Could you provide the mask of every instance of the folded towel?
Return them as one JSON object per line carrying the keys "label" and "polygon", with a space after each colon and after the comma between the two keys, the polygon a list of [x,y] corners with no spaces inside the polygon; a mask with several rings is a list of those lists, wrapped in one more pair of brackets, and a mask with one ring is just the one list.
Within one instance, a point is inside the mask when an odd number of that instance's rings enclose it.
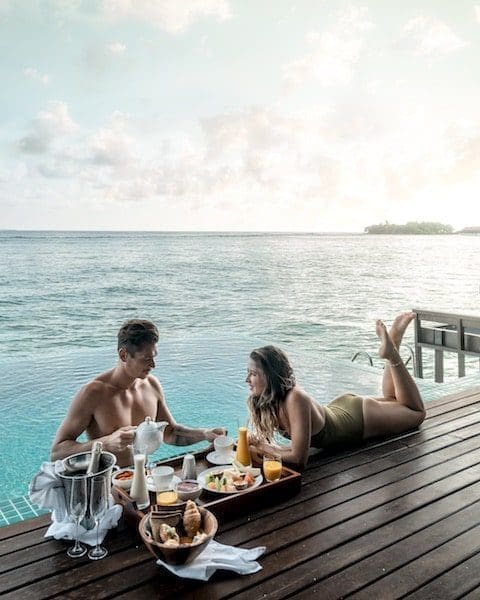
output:
{"label": "folded towel", "polygon": [[[122,506],[118,504],[113,504],[113,498],[110,497],[110,506],[102,519],[100,520],[98,534],[99,543],[101,543],[107,534],[108,530],[116,526],[122,514]],[[75,540],[76,526],[74,522],[67,517],[64,521],[60,522],[52,518],[52,523],[46,532],[45,537],[51,536],[57,539],[64,539]],[[97,537],[96,528],[87,530],[81,525],[79,525],[78,532],[78,540],[91,546],[95,546]]]}
{"label": "folded towel", "polygon": [[60,521],[64,521],[67,516],[67,509],[63,484],[57,473],[63,472],[63,468],[62,461],[59,460],[55,462],[46,462],[42,463],[40,470],[32,479],[29,485],[29,496],[31,501],[43,509],[49,509],[54,511],[56,520]]}
{"label": "folded towel", "polygon": [[180,577],[207,581],[217,569],[232,571],[241,574],[250,574],[258,571],[263,567],[255,560],[266,551],[266,547],[263,546],[250,549],[239,548],[222,544],[212,540],[207,546],[191,563],[184,565],[170,565],[159,559],[157,560],[157,564],[164,567],[174,574]]}
{"label": "folded towel", "polygon": [[[52,510],[52,522],[44,537],[52,536],[57,539],[75,539],[75,524],[73,519],[69,516],[65,496],[65,489],[58,473],[64,473],[62,461],[54,462],[46,462],[42,463],[40,470],[32,479],[29,486],[29,494],[30,500],[41,508]],[[103,540],[108,530],[116,526],[122,513],[122,506],[114,504],[114,499],[110,494],[109,499],[109,507],[99,525],[99,541]],[[93,546],[96,542],[96,531],[92,529],[87,529],[80,524],[79,529],[79,540]]]}

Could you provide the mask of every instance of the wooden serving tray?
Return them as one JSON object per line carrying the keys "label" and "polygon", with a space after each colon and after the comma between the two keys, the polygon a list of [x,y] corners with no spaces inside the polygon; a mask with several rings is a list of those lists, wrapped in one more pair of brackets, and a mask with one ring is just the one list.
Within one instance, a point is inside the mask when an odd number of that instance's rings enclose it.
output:
{"label": "wooden serving tray", "polygon": [[[215,514],[220,523],[238,516],[256,512],[260,508],[280,502],[298,493],[301,487],[301,474],[283,465],[281,478],[274,482],[263,481],[258,487],[234,494],[220,494],[203,490],[201,496],[196,500],[197,504],[206,508]],[[149,509],[139,510],[127,492],[121,488],[113,485],[112,493],[117,503],[123,505],[124,509],[123,516],[127,524],[137,527],[139,521]],[[214,467],[205,458],[211,448],[193,454],[196,460],[197,474],[208,468]],[[155,463],[158,465],[167,465],[173,467],[177,476],[181,475],[183,460],[183,455]],[[149,491],[151,504],[156,504],[156,495]]]}

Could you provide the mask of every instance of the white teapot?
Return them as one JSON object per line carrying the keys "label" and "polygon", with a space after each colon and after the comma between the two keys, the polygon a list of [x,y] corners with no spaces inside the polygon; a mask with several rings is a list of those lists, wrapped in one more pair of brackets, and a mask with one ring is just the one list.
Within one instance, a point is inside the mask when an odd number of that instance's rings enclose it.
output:
{"label": "white teapot", "polygon": [[159,448],[163,441],[163,433],[169,422],[164,421],[158,422],[153,421],[151,417],[147,416],[143,422],[136,428],[134,443],[134,450],[135,454],[145,454],[146,456],[153,453]]}

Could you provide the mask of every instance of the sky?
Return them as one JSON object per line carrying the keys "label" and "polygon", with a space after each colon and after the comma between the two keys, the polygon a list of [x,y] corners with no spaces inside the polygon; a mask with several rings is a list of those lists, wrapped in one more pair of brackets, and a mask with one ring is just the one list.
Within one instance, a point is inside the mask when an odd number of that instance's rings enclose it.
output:
{"label": "sky", "polygon": [[383,222],[438,221],[459,229],[480,223],[480,0],[364,0],[0,0],[0,229],[139,230],[362,232],[366,226]]}

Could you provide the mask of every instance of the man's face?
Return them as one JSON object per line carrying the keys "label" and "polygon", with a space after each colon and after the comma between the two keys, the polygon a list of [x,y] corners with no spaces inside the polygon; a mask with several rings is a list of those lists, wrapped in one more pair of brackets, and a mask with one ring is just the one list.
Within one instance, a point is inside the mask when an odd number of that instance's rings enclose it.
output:
{"label": "man's face", "polygon": [[147,344],[135,352],[132,357],[125,349],[124,352],[124,360],[127,371],[131,376],[144,379],[148,376],[151,370],[155,368],[155,358],[157,355],[157,344]]}

